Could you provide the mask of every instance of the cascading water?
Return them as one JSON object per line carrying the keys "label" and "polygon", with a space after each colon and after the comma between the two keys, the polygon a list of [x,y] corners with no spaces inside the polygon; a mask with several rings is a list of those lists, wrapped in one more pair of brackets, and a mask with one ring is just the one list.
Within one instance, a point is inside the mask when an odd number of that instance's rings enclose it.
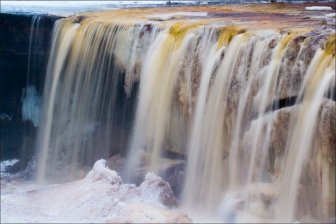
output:
{"label": "cascading water", "polygon": [[39,38],[38,32],[40,24],[42,17],[37,15],[33,16],[31,26],[29,41],[28,59],[27,72],[27,81],[26,88],[23,89],[22,101],[22,115],[23,121],[30,120],[33,124],[34,127],[38,127],[39,123],[40,111],[40,103],[39,96],[37,92],[36,87],[29,82],[34,81],[34,77],[36,74],[36,67],[39,65],[37,57],[38,57]]}
{"label": "cascading water", "polygon": [[[258,221],[294,221],[308,215],[319,220],[326,220],[335,217],[334,183],[335,153],[332,149],[335,143],[332,137],[324,136],[323,127],[328,127],[327,133],[336,133],[330,122],[335,122],[335,105],[333,89],[335,85],[335,33],[331,30],[310,32],[308,28],[282,31],[258,29],[254,31],[227,23],[188,20],[157,22],[131,20],[123,23],[117,20],[106,20],[84,15],[58,21],[55,27],[52,51],[49,62],[43,101],[43,113],[39,135],[39,178],[42,182],[48,177],[66,180],[79,176],[83,165],[90,165],[100,157],[108,157],[117,153],[115,142],[120,139],[119,132],[130,127],[119,121],[126,114],[132,114],[132,110],[125,108],[130,96],[137,94],[137,106],[124,169],[125,178],[131,182],[143,170],[158,172],[162,167],[167,151],[179,157],[187,156],[181,208],[190,213],[228,222],[236,222],[254,219]],[[129,115],[127,123],[132,124],[133,116]],[[321,208],[314,206],[314,201],[318,201]],[[139,81],[139,91],[133,88]],[[313,169],[311,176],[304,172]],[[316,191],[315,195],[310,196],[312,191]]]}
{"label": "cascading water", "polygon": [[[286,149],[288,159],[286,160],[285,167],[283,174],[283,180],[282,184],[290,184],[288,189],[285,187],[279,198],[279,203],[282,207],[278,210],[279,219],[283,221],[290,221],[294,219],[296,201],[299,188],[300,180],[304,167],[304,163],[311,152],[311,147],[319,111],[322,106],[323,98],[335,81],[335,59],[334,55],[330,55],[334,50],[329,48],[335,48],[335,34],[327,41],[325,48],[327,49],[323,52],[320,48],[316,53],[308,69],[299,94],[299,98],[302,98],[302,102],[297,112],[293,116],[291,131],[288,137],[288,143]],[[322,183],[323,190],[329,191],[327,186],[323,186],[327,183]],[[323,213],[328,215],[328,212],[323,205]],[[332,41],[334,46],[330,46]],[[325,198],[321,200],[329,200]]]}
{"label": "cascading water", "polygon": [[[91,162],[99,158],[109,156],[109,152],[115,150],[122,138],[121,130],[127,127],[128,121],[121,123],[117,120],[128,119],[132,116],[124,117],[125,110],[121,108],[126,106],[119,99],[124,97],[118,89],[125,79],[125,93],[131,94],[132,84],[138,72],[137,67],[141,62],[139,50],[149,43],[151,33],[146,31],[147,27],[143,25],[133,27],[118,25],[101,24],[97,26],[94,22],[89,22],[80,24],[75,21],[58,21],[55,27],[54,36],[55,36],[51,54],[47,73],[51,74],[46,79],[44,98],[44,113],[42,118],[44,126],[40,127],[40,134],[38,143],[40,151],[38,177],[41,182],[51,175],[54,179],[56,175],[64,181],[64,177],[72,178],[79,175],[78,170],[87,162]],[[113,139],[109,136],[114,136],[119,133],[119,139]],[[124,49],[133,49],[129,52],[125,52]],[[125,73],[125,77],[120,76]]]}
{"label": "cascading water", "polygon": [[[17,126],[15,129],[19,134],[21,127],[23,132],[22,136],[23,142],[20,141],[20,139],[16,139],[18,146],[20,143],[23,145],[18,149],[21,149],[20,156],[20,166],[27,171],[31,169],[30,165],[35,163],[35,154],[36,142],[35,140],[40,122],[41,110],[41,97],[43,90],[44,77],[47,63],[47,56],[49,52],[49,38],[51,34],[52,24],[59,17],[49,17],[42,15],[35,15],[27,18],[31,18],[29,37],[29,41],[27,44],[27,58],[25,62],[27,66],[26,69],[26,76],[19,72],[17,73],[13,72],[11,75],[13,80],[16,79],[17,84],[22,90],[17,94],[21,94],[21,98],[18,99],[21,107],[21,117],[15,111],[13,114],[16,119],[22,118],[22,127],[19,122],[14,122],[10,125]],[[18,70],[22,71],[20,59],[14,63]],[[25,52],[21,52],[22,56],[24,58]],[[6,88],[12,88],[9,84]],[[9,138],[8,137],[9,142],[14,141]],[[9,99],[8,103],[11,103]],[[21,46],[20,44],[16,46]]]}

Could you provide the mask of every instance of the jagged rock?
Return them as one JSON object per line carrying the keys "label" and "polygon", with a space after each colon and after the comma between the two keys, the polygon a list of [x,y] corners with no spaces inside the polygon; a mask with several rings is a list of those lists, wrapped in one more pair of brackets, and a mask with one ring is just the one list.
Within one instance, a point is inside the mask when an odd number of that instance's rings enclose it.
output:
{"label": "jagged rock", "polygon": [[[180,159],[161,158],[160,161],[161,166],[159,167],[158,174],[164,180],[169,183],[170,186],[175,195],[179,196],[182,191],[184,185],[185,171],[185,161]],[[118,154],[106,160],[106,164],[109,169],[117,171],[118,173],[122,173],[124,166],[125,168],[126,159],[119,154]],[[135,170],[133,174],[133,178],[136,184],[141,184],[145,178],[146,174],[146,160],[147,162],[146,153],[142,157],[142,161],[139,168]]]}

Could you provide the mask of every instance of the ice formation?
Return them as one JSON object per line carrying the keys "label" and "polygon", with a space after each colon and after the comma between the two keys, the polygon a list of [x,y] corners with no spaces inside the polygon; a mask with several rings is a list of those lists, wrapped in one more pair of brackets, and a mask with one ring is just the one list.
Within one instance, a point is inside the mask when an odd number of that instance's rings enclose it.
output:
{"label": "ice formation", "polygon": [[36,88],[33,86],[29,86],[23,89],[22,112],[22,117],[23,121],[30,121],[33,123],[34,127],[38,127],[40,120],[40,98],[38,95]]}
{"label": "ice formation", "polygon": [[0,116],[0,120],[2,120],[7,121],[5,120],[11,121],[12,120],[12,116],[9,115],[5,113],[1,113]]}

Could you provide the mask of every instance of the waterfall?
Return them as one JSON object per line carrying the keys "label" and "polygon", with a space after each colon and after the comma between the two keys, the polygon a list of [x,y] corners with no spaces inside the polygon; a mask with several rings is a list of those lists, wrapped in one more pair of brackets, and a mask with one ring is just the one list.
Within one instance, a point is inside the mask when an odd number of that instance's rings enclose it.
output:
{"label": "waterfall", "polygon": [[[27,69],[28,67],[27,76],[27,83],[32,69],[33,75],[35,72],[35,66],[33,65],[36,65],[36,57],[37,53],[38,43],[37,38],[38,40],[38,34],[37,32],[39,28],[41,17],[42,16],[34,15],[32,19],[30,34],[29,41],[28,63]],[[31,57],[32,55],[34,56],[32,61]],[[33,51],[32,53],[32,49],[34,47]]]}
{"label": "waterfall", "polygon": [[290,133],[286,151],[288,153],[285,167],[283,174],[283,184],[290,184],[288,188],[284,187],[281,197],[279,197],[279,204],[281,205],[278,219],[285,217],[287,222],[293,220],[300,180],[304,167],[304,163],[311,152],[311,147],[319,111],[323,101],[323,96],[326,94],[332,83],[335,83],[335,57],[319,49],[316,53],[307,71],[300,93],[300,98],[303,98],[300,107],[294,116]]}
{"label": "waterfall", "polygon": [[[335,102],[334,98],[335,76],[335,34],[330,30],[312,32],[308,29],[293,29],[289,31],[267,30],[249,30],[226,23],[216,23],[187,20],[162,22],[103,20],[87,15],[58,20],[54,28],[52,51],[49,61],[43,97],[43,112],[38,141],[39,152],[38,177],[40,181],[63,181],[75,179],[85,174],[85,168],[101,157],[107,158],[118,153],[125,155],[126,159],[123,169],[124,180],[132,182],[144,171],[160,172],[170,152],[180,159],[186,157],[185,179],[181,199],[181,207],[191,214],[214,217],[220,221],[233,222],[245,221],[242,217],[248,215],[269,221],[294,221],[308,215],[320,220],[326,220],[335,216],[332,206],[336,203],[331,197],[335,189],[333,178],[335,162],[332,137],[324,136],[335,131],[330,123],[335,121]],[[136,110],[129,109],[128,104],[136,104]],[[125,137],[127,144],[117,143]],[[318,193],[309,197],[313,188]],[[319,202],[321,209],[314,206],[315,201]],[[327,134],[323,132],[323,127],[328,128]]]}
{"label": "waterfall", "polygon": [[38,33],[41,21],[43,19],[40,15],[36,15],[32,17],[30,33],[29,38],[28,60],[27,69],[27,81],[26,88],[23,89],[22,98],[22,121],[31,121],[34,127],[38,127],[39,123],[40,114],[40,102],[38,93],[35,86],[31,83],[37,75],[36,67],[40,66],[39,59],[39,48],[41,43],[41,38]]}
{"label": "waterfall", "polygon": [[[38,141],[40,154],[39,159],[39,181],[45,181],[46,177],[50,176],[65,180],[84,175],[78,172],[86,162],[93,162],[92,160],[108,156],[120,139],[114,139],[110,137],[116,134],[117,119],[123,119],[124,113],[119,98],[123,97],[118,89],[123,79],[125,80],[125,92],[130,96],[133,83],[138,71],[138,65],[141,61],[139,50],[149,43],[147,37],[152,34],[147,31],[148,27],[143,24],[133,27],[118,25],[101,24],[97,26],[93,21],[81,24],[76,21],[59,20],[55,26],[54,41],[48,67],[44,96],[44,113],[42,119],[43,126],[40,130]],[[125,77],[120,76],[125,73]],[[119,129],[124,128],[119,125]]]}

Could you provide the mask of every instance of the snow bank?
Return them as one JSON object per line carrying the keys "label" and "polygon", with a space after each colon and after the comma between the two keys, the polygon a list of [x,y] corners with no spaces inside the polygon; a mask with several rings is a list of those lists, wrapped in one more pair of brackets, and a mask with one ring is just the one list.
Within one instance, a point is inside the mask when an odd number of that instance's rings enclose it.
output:
{"label": "snow bank", "polygon": [[7,160],[0,162],[0,174],[1,178],[3,178],[11,175],[7,172],[8,168],[10,168],[16,164],[16,163],[20,161],[17,159],[10,159],[12,160]]}
{"label": "snow bank", "polygon": [[324,16],[331,18],[335,18],[336,17],[336,13],[329,13],[331,14],[327,14]]}
{"label": "snow bank", "polygon": [[312,6],[308,7],[305,7],[306,10],[317,11],[328,11],[332,10],[332,8],[327,6]]}
{"label": "snow bank", "polygon": [[208,15],[207,12],[177,12],[175,13],[164,14],[156,15],[151,15],[146,18],[149,18],[151,20],[161,21],[165,21],[170,20],[177,18],[192,17],[206,17]]}
{"label": "snow bank", "polygon": [[[68,16],[77,13],[94,11],[103,10],[108,10],[125,7],[130,5],[130,1],[1,1],[2,7],[2,12],[9,13],[23,13],[46,14],[50,14],[64,16]],[[138,6],[142,4],[141,2],[134,2],[133,5]],[[146,4],[154,4],[154,2],[149,2]]]}
{"label": "snow bank", "polygon": [[[22,13],[45,14],[51,14],[55,15],[68,16],[77,13],[95,11],[110,10],[119,8],[140,7],[145,7],[166,6],[168,1],[132,1],[127,0],[121,1],[76,1],[71,0],[63,1],[44,1],[46,0],[38,1],[11,1],[1,0],[1,12],[8,13]],[[172,3],[181,4],[198,4],[198,1],[172,1]]]}
{"label": "snow bank", "polygon": [[98,223],[110,222],[114,223],[127,222],[163,223],[161,222],[176,223],[182,222],[187,223],[191,222],[190,218],[186,215],[173,209],[169,209],[165,204],[172,205],[176,200],[168,183],[151,173],[147,175],[143,183],[138,187],[132,184],[123,184],[120,176],[114,171],[107,168],[105,160],[99,160],[85,178],[78,181],[62,184],[45,186],[22,192],[17,192],[1,196],[1,222],[44,222],[89,223],[87,222]]}

